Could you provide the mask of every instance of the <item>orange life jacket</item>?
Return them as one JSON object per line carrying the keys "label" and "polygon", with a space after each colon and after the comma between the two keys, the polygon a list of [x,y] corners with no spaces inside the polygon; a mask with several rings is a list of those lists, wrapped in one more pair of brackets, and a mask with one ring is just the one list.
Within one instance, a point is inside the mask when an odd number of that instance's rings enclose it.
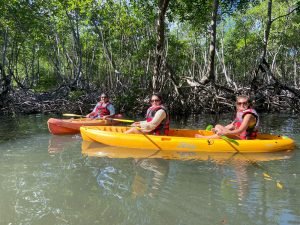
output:
{"label": "orange life jacket", "polygon": [[161,109],[165,111],[166,115],[166,117],[151,133],[155,135],[168,135],[169,131],[169,125],[170,121],[169,118],[169,114],[167,110],[164,106],[153,106],[149,108],[148,109],[146,115],[146,121],[149,122],[153,119],[157,111]]}
{"label": "orange life jacket", "polygon": [[101,117],[102,117],[106,115],[110,115],[110,112],[107,107],[112,103],[109,102],[105,103],[103,102],[99,102],[97,108],[96,113]]}
{"label": "orange life jacket", "polygon": [[259,122],[259,117],[257,113],[254,109],[250,108],[241,112],[237,112],[236,117],[234,121],[234,124],[235,128],[239,128],[241,126],[243,119],[246,114],[251,114],[256,118],[256,122],[254,124],[250,124],[247,129],[240,134],[240,138],[244,140],[247,139],[254,139],[257,137]]}

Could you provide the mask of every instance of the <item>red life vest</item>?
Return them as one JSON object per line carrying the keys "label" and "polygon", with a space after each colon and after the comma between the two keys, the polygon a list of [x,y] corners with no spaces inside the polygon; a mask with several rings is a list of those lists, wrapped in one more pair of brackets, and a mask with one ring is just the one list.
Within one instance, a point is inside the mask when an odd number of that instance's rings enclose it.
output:
{"label": "red life vest", "polygon": [[256,118],[256,122],[254,124],[250,124],[247,129],[240,134],[240,138],[244,140],[247,139],[255,139],[257,135],[258,131],[259,119],[259,117],[257,113],[254,109],[250,108],[241,112],[237,112],[236,117],[234,121],[234,124],[235,128],[239,128],[241,126],[243,119],[246,114],[251,114]]}
{"label": "red life vest", "polygon": [[166,108],[163,106],[156,106],[148,108],[146,116],[146,121],[149,122],[153,119],[157,111],[161,109],[165,111],[166,115],[166,118],[152,131],[149,133],[156,135],[168,135],[169,131],[169,125],[170,121],[169,119],[169,115]]}
{"label": "red life vest", "polygon": [[102,117],[106,115],[110,115],[110,112],[107,107],[112,103],[109,102],[105,103],[103,102],[99,102],[97,107],[96,112],[100,117]]}

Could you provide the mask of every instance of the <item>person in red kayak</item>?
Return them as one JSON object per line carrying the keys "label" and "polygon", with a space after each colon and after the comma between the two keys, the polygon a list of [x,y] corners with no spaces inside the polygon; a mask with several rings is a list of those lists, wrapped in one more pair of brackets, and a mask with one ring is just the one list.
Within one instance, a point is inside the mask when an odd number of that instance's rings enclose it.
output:
{"label": "person in red kayak", "polygon": [[148,109],[146,115],[146,120],[144,121],[139,121],[132,124],[132,128],[131,128],[124,133],[138,133],[142,132],[147,134],[160,135],[168,135],[169,127],[169,115],[168,111],[164,105],[162,99],[161,95],[156,93],[151,96],[151,100],[150,101],[151,105]]}
{"label": "person in red kayak", "polygon": [[216,125],[212,130],[215,134],[210,136],[205,136],[197,134],[194,136],[197,138],[219,138],[223,135],[228,135],[238,139],[247,140],[251,139],[255,139],[257,135],[259,122],[259,117],[256,111],[252,107],[249,97],[244,95],[239,95],[241,96],[237,96],[236,105],[237,112],[236,113],[236,117],[233,122],[225,126],[220,125]]}
{"label": "person in red kayak", "polygon": [[92,112],[86,115],[87,118],[91,118],[95,119],[96,118],[100,118],[104,119],[114,117],[115,115],[115,109],[113,105],[109,100],[109,96],[107,94],[103,93],[102,93],[100,97],[100,101],[97,103]]}

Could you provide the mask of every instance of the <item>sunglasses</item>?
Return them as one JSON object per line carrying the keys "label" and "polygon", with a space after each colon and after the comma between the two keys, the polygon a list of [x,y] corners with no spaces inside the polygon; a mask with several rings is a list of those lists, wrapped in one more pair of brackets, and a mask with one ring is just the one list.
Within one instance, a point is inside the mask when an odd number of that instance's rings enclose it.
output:
{"label": "sunglasses", "polygon": [[101,96],[101,99],[107,98],[107,96]]}
{"label": "sunglasses", "polygon": [[154,99],[150,101],[151,103],[156,102],[160,102],[160,100],[158,99]]}
{"label": "sunglasses", "polygon": [[238,107],[239,106],[244,105],[248,105],[250,103],[246,102],[237,102]]}

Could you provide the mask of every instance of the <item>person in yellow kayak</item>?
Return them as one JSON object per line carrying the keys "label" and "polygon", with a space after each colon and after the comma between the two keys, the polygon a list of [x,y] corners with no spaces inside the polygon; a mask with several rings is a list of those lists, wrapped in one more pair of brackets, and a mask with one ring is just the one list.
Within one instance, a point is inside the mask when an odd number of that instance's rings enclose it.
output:
{"label": "person in yellow kayak", "polygon": [[86,115],[87,118],[91,118],[95,119],[96,118],[100,118],[104,119],[114,117],[115,115],[115,109],[113,105],[109,100],[109,96],[106,93],[102,93],[100,97],[100,101],[97,103],[92,112]]}
{"label": "person in yellow kayak", "polygon": [[162,97],[161,95],[156,93],[151,96],[151,100],[150,101],[151,105],[148,109],[146,115],[146,119],[145,121],[141,121],[135,122],[131,125],[133,127],[128,130],[124,133],[138,133],[142,132],[147,134],[160,135],[168,135],[169,129],[169,121],[170,123],[168,110],[166,108],[163,104]]}
{"label": "person in yellow kayak", "polygon": [[255,109],[252,107],[249,96],[241,95],[236,97],[236,117],[233,122],[225,126],[219,124],[215,126],[212,130],[215,134],[210,136],[205,136],[197,134],[194,136],[197,138],[219,138],[224,135],[228,135],[234,138],[245,140],[248,139],[255,139],[257,135],[259,122],[259,116]]}

